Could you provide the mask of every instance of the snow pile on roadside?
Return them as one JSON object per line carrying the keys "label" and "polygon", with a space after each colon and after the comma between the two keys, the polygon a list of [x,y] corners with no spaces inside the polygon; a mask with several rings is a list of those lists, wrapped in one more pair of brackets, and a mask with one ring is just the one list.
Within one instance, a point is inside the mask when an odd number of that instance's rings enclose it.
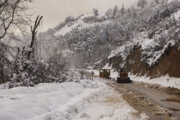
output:
{"label": "snow pile on roadside", "polygon": [[[139,115],[138,115],[136,110],[135,110],[131,107],[123,100],[122,95],[115,91],[111,88],[101,83],[98,83],[102,85],[100,89],[95,92],[94,92],[91,94],[85,93],[80,96],[82,97],[77,97],[68,103],[67,105],[59,107],[59,108],[54,111],[48,113],[38,117],[37,117],[32,120],[117,120],[115,119],[122,120],[147,120],[148,118],[148,116],[146,114],[142,113]],[[116,97],[116,99],[118,99],[117,103],[111,102],[110,100],[110,102],[106,99],[110,98],[115,99],[112,97]],[[89,83],[91,81],[83,81],[83,84]]]}
{"label": "snow pile on roadside", "polygon": [[[106,85],[98,80],[93,81],[89,80],[82,80],[78,82],[70,82],[58,84],[40,84],[33,88],[21,87],[9,89],[0,90],[1,93],[0,98],[0,120],[97,120],[93,117],[102,118],[99,120],[114,120],[118,118],[118,120],[132,120],[130,119],[139,120],[143,120],[148,117],[144,114],[136,115],[137,111],[131,107],[123,100],[122,96],[111,88]],[[112,96],[112,95],[118,99],[118,104],[111,103],[107,103],[108,100],[104,99]],[[90,115],[88,119],[84,118],[84,115],[86,118],[86,114]],[[98,104],[95,103],[99,100]],[[94,110],[89,112],[88,110]],[[91,106],[97,104],[93,107]],[[88,113],[83,113],[87,111]],[[109,116],[106,114],[109,113]]]}
{"label": "snow pile on roadside", "polygon": [[139,82],[142,82],[151,84],[155,84],[159,85],[163,87],[169,87],[176,88],[180,89],[180,79],[178,78],[169,77],[168,75],[157,78],[151,79],[150,78],[145,76],[143,77],[144,76],[140,77],[136,76],[131,74],[130,76],[131,80]]}
{"label": "snow pile on roadside", "polygon": [[0,92],[0,120],[20,120],[29,119],[46,114],[53,111],[57,109],[59,109],[63,110],[69,108],[67,107],[72,107],[73,110],[73,103],[89,96],[95,92],[97,92],[102,89],[103,89],[103,84],[102,84],[98,82],[86,80],[82,80],[79,82],[69,82],[58,84],[40,84],[33,88],[29,87],[21,87],[10,89],[1,89]]}
{"label": "snow pile on roadside", "polygon": [[77,116],[74,120],[147,120],[148,118],[148,116],[144,113],[142,113],[138,114],[136,110],[128,105],[127,102],[124,101],[121,94],[120,94],[116,91],[115,91],[111,88],[108,89],[105,89],[104,92],[102,92],[100,96],[96,97],[98,98],[94,100],[95,101],[89,103],[83,111],[79,112]]}

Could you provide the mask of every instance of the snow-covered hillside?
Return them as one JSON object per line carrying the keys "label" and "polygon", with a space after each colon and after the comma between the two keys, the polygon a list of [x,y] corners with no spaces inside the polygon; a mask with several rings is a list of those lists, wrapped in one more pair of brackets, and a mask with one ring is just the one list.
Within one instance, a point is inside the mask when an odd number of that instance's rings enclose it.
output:
{"label": "snow-covered hillside", "polygon": [[[141,49],[142,54],[142,58],[141,60],[146,62],[149,66],[151,66],[158,62],[158,61],[161,57],[166,51],[167,50],[171,47],[173,47],[177,44],[175,40],[163,41],[165,42],[164,46],[163,43],[158,38],[162,37],[159,35],[154,36],[157,38],[150,39],[148,38],[148,34],[143,32],[135,36],[130,43],[129,41],[127,44],[126,44],[117,48],[118,49],[113,50],[108,58],[112,58],[116,56],[121,56],[123,60],[126,60],[127,57],[134,48],[136,46],[140,47]],[[163,31],[165,32],[161,34],[168,36],[168,31]],[[180,30],[178,27],[177,31],[179,31]],[[154,49],[158,48],[159,46],[159,49],[157,50]]]}
{"label": "snow-covered hillside", "polygon": [[59,36],[61,35],[63,36],[75,29],[82,30],[86,28],[91,28],[95,26],[101,25],[108,24],[109,21],[107,20],[102,20],[102,22],[97,22],[99,21],[93,22],[86,22],[85,19],[89,18],[89,19],[91,18],[102,19],[104,18],[100,18],[104,16],[99,16],[95,17],[94,14],[90,13],[88,13],[79,17],[78,18],[78,19],[69,23],[68,23],[63,27],[56,32],[55,31],[55,36]]}
{"label": "snow-covered hillside", "polygon": [[[179,34],[180,30],[178,26],[180,25],[180,10],[178,9],[174,9],[174,11],[167,13],[169,12],[165,12],[166,10],[169,11],[170,8],[168,8],[164,10],[160,10],[160,14],[164,15],[162,14],[165,14],[163,13],[170,14],[160,21],[155,24],[157,25],[149,26],[144,30],[140,32],[133,34],[133,36],[131,39],[121,46],[117,47],[116,49],[112,51],[108,58],[110,59],[114,57],[121,57],[124,62],[126,61],[126,59],[134,49],[135,48],[140,48],[142,54],[141,55],[141,61],[143,61],[149,65],[150,67],[156,64],[159,60],[170,48],[175,47],[178,49],[180,48],[180,44],[179,39],[180,38]],[[152,15],[150,19],[153,19]],[[125,63],[120,63],[123,64]]]}
{"label": "snow-covered hillside", "polygon": [[178,46],[180,49],[179,42],[179,35],[175,40],[175,37],[171,37],[175,34],[177,34],[180,32],[180,28],[178,27],[180,24],[180,10],[178,10],[178,11],[172,14],[171,14],[170,18],[166,18],[165,20],[161,20],[164,22],[163,24],[164,24],[168,25],[169,23],[164,23],[166,22],[167,22],[166,19],[169,19],[169,20],[172,19],[176,21],[176,26],[172,25],[169,26],[169,28],[165,28],[161,26],[157,28],[154,29],[156,29],[153,34],[154,34],[151,39],[149,36],[150,32],[152,32],[152,30],[148,31],[144,31],[133,35],[134,37],[129,41],[125,44],[119,47],[112,51],[109,57],[110,58],[117,56],[121,56],[123,60],[126,60],[126,58],[133,49],[136,46],[140,47],[142,52],[142,61],[144,61],[150,66],[151,66],[158,62],[158,61],[161,57],[166,51],[168,49],[171,47]]}
{"label": "snow-covered hillside", "polygon": [[125,65],[126,59],[135,48],[139,48],[141,52],[141,59],[140,61],[144,62],[150,67],[155,66],[166,52],[171,48],[175,48],[179,49],[180,43],[179,41],[180,37],[179,33],[180,31],[179,27],[180,25],[180,12],[179,8],[180,4],[179,1],[172,0],[164,3],[154,3],[147,5],[144,9],[138,8],[131,8],[123,12],[122,13],[122,9],[107,10],[106,14],[102,16],[93,14],[91,13],[82,15],[76,18],[72,17],[67,17],[64,22],[60,23],[59,25],[52,29],[50,29],[46,32],[42,33],[43,35],[38,39],[48,42],[48,44],[43,44],[43,47],[41,47],[41,51],[48,49],[50,50],[45,52],[47,53],[41,55],[45,56],[45,54],[50,55],[54,51],[59,51],[63,53],[63,51],[71,51],[72,54],[69,54],[69,58],[71,63],[78,68],[82,68],[93,67],[97,69],[101,68],[108,62],[108,58],[120,57],[124,62],[114,65],[117,66]]}
{"label": "snow-covered hillside", "polygon": [[[105,47],[107,43],[106,35],[106,31],[107,25],[109,25],[111,21],[104,16],[99,16],[101,15],[95,16],[95,15],[91,13],[87,13],[76,18],[71,17],[67,17],[65,21],[61,23],[56,27],[40,34],[39,35],[39,42],[42,43],[41,48],[39,51],[41,51],[40,55],[44,58],[48,58],[48,56],[50,56],[53,51],[59,52],[68,51],[72,51],[73,54],[70,55],[72,61],[71,62],[75,64],[80,64],[80,63],[76,63],[76,61],[81,61],[81,64],[84,66],[84,64],[93,64],[99,60],[101,59],[96,57],[100,55],[104,49],[107,49],[107,53],[102,56],[107,56],[105,57],[107,60],[107,57],[110,52],[109,48]],[[90,57],[91,61],[86,62]],[[48,51],[44,52],[46,49],[50,49]],[[96,47],[100,44],[99,48]],[[95,49],[101,49],[96,52],[97,50]],[[93,55],[96,54],[98,55]],[[81,58],[83,57],[84,59]]]}

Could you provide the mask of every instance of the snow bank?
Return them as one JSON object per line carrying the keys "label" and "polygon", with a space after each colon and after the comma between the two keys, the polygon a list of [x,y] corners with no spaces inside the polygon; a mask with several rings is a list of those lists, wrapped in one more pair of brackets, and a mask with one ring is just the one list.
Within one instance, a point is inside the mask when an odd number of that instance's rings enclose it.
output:
{"label": "snow bank", "polygon": [[77,116],[73,119],[76,120],[147,120],[148,118],[148,116],[146,114],[142,113],[139,115],[137,115],[137,111],[133,108],[128,105],[127,102],[124,101],[122,97],[122,94],[118,94],[120,93],[116,91],[111,88],[107,88],[103,90],[105,91],[100,92],[96,99],[88,104],[87,104],[85,109],[77,114]]}
{"label": "snow bank", "polygon": [[[29,87],[21,87],[10,89],[0,90],[0,120],[18,120],[31,119],[38,116],[45,116],[49,112],[51,112],[57,109],[61,109],[62,111],[70,107],[78,101],[82,99],[103,88],[101,84],[95,81],[81,80],[81,81],[76,83],[72,82],[65,83],[59,84],[41,84],[33,88]],[[40,118],[38,117],[38,120],[40,120],[41,117]]]}
{"label": "snow bank", "polygon": [[[79,82],[70,82],[59,84],[40,84],[33,88],[21,87],[10,89],[0,90],[0,120],[98,120],[117,120],[115,119],[122,120],[146,120],[148,117],[144,113],[138,114],[136,110],[131,107],[123,100],[122,95],[117,92],[103,83],[96,79],[95,81],[87,80],[82,80]],[[110,101],[110,103],[108,102],[110,97],[114,99],[118,99],[118,102],[116,103]]]}
{"label": "snow bank", "polygon": [[[137,111],[131,107],[122,99],[122,95],[115,91],[111,88],[99,82],[98,84],[101,84],[101,88],[98,89],[92,93],[86,92],[70,101],[67,105],[64,105],[60,107],[54,111],[48,113],[41,116],[39,116],[33,119],[34,120],[117,120],[115,119],[122,120],[144,120],[148,119],[148,116],[143,113],[139,114],[141,115],[136,115],[137,113]],[[116,103],[106,103],[106,98],[110,98],[111,97],[117,97],[119,101],[115,104]],[[83,81],[82,83],[86,85],[87,82],[89,83],[90,81]]]}
{"label": "snow bank", "polygon": [[139,82],[141,82],[153,84],[157,84],[163,87],[169,87],[176,88],[180,89],[180,78],[176,78],[170,77],[168,75],[153,79],[148,78],[150,77],[143,76],[145,77],[140,77],[130,74],[130,76],[131,80]]}

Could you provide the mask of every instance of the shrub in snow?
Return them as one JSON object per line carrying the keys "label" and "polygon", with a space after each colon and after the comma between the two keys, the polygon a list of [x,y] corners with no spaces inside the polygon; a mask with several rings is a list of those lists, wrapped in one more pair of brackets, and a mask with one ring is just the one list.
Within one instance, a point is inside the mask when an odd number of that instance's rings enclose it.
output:
{"label": "shrub in snow", "polygon": [[66,59],[64,58],[63,57],[61,53],[59,54],[55,54],[51,57],[49,58],[47,62],[48,64],[48,69],[47,69],[50,74],[50,76],[57,77],[59,77],[67,71],[67,65],[68,67],[67,63],[68,64]]}
{"label": "shrub in snow", "polygon": [[9,88],[10,88],[18,86],[34,86],[33,82],[32,81],[33,76],[30,73],[34,72],[35,67],[32,62],[33,61],[29,61],[27,58],[27,54],[29,51],[30,50],[25,50],[23,47],[23,50],[18,50],[17,58],[16,58],[14,67],[14,71],[13,76],[9,84]]}
{"label": "shrub in snow", "polygon": [[27,57],[28,50],[26,49],[24,49],[18,52],[14,67],[14,71],[13,76],[10,82],[9,83],[9,88],[20,86],[25,86],[29,87],[30,86],[34,86],[34,84],[49,82],[62,82],[66,80],[66,76],[65,74],[67,71],[67,63],[65,59],[63,58],[61,54],[57,54],[52,56],[47,62],[48,63],[42,62],[40,62],[36,60],[28,60]]}

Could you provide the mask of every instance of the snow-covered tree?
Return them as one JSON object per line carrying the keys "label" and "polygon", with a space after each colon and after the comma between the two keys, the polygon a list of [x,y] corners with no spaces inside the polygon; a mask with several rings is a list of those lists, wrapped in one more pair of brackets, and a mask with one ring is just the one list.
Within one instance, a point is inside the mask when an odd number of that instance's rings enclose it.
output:
{"label": "snow-covered tree", "polygon": [[60,78],[63,74],[64,73],[67,71],[67,65],[68,67],[67,59],[63,57],[61,53],[56,53],[54,54],[53,55],[53,56],[49,58],[47,64],[48,62],[48,69],[47,69],[50,74],[51,77]]}
{"label": "snow-covered tree", "polygon": [[99,13],[98,9],[93,9],[94,16],[98,16],[99,14]]}
{"label": "snow-covered tree", "polygon": [[133,5],[130,9],[132,16],[135,17],[137,16],[137,11]]}
{"label": "snow-covered tree", "polygon": [[108,18],[112,18],[113,10],[112,9],[108,9],[105,13],[105,14],[107,17]]}
{"label": "snow-covered tree", "polygon": [[112,15],[114,19],[117,15],[118,13],[118,6],[115,6],[113,10],[113,15]]}
{"label": "snow-covered tree", "polygon": [[[16,43],[19,39],[13,34],[17,32],[13,32],[16,30],[24,31],[25,29],[28,25],[30,20],[26,12],[28,10],[27,3],[32,2],[28,0],[0,0],[0,40],[0,52],[1,50],[0,57],[0,62],[1,66],[0,71],[0,79],[4,81],[5,82],[9,81],[13,70],[13,64],[14,60],[15,48],[9,45],[8,42],[13,41],[15,45]],[[1,84],[2,82],[2,81],[0,82]]]}
{"label": "snow-covered tree", "polygon": [[35,71],[36,67],[37,66],[33,65],[33,62],[28,60],[27,57],[28,52],[31,51],[30,49],[23,47],[23,49],[18,49],[18,51],[14,65],[14,68],[11,80],[9,86],[9,88],[20,86],[34,86],[33,79],[33,74]]}
{"label": "snow-covered tree", "polygon": [[155,4],[160,4],[160,0],[154,0]]}
{"label": "snow-covered tree", "polygon": [[124,4],[122,4],[121,13],[122,17],[124,15],[125,11]]}
{"label": "snow-covered tree", "polygon": [[138,7],[143,8],[147,5],[147,1],[145,0],[139,0],[137,4]]}

